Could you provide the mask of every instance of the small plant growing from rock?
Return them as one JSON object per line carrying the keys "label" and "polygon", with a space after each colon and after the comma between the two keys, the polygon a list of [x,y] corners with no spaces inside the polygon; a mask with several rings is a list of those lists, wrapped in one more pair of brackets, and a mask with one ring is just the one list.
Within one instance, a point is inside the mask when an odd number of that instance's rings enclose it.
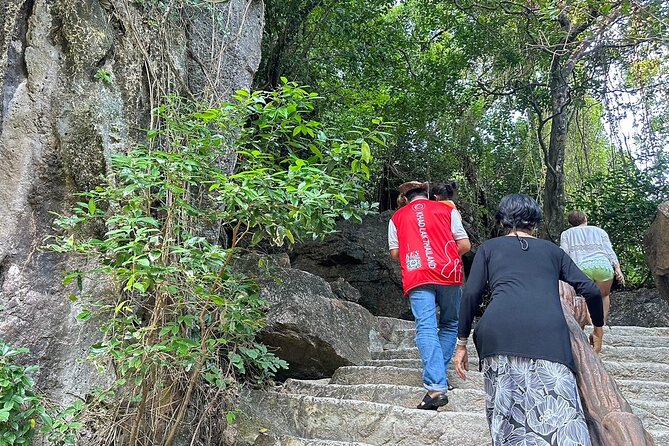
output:
{"label": "small plant growing from rock", "polygon": [[104,69],[105,68],[99,68],[94,76],[95,79],[100,81],[104,83],[105,84],[111,84],[112,80],[112,74],[111,72]]}

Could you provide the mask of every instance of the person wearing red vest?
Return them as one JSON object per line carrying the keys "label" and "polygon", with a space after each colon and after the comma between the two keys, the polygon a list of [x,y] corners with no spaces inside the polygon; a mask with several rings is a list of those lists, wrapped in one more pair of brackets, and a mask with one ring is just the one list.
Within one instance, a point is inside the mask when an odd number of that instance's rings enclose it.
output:
{"label": "person wearing red vest", "polygon": [[[439,202],[428,200],[428,183],[410,182],[399,186],[400,196],[406,198],[406,205],[397,210],[389,222],[388,235],[390,255],[401,263],[404,294],[409,297],[412,311],[416,322],[416,342],[423,365],[423,382],[427,393],[417,409],[435,410],[448,403],[447,392],[448,388],[447,369],[455,348],[463,276],[461,255],[469,251],[471,246],[458,212],[451,207]],[[439,319],[437,324],[437,308],[439,308]]]}

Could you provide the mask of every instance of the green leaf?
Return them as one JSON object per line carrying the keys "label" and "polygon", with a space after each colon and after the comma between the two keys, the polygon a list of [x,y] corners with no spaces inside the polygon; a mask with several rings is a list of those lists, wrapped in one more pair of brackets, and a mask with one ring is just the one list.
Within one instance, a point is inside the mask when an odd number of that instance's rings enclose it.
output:
{"label": "green leaf", "polygon": [[90,215],[94,215],[96,211],[96,204],[94,199],[90,197],[87,207]]}
{"label": "green leaf", "polygon": [[136,260],[136,264],[147,268],[150,267],[150,263],[149,259],[145,258],[146,257],[141,257]]}
{"label": "green leaf", "polygon": [[261,231],[256,231],[253,235],[252,239],[251,240],[251,245],[255,246],[263,240],[265,236],[265,233]]}
{"label": "green leaf", "polygon": [[212,120],[218,116],[218,113],[214,110],[212,109],[201,112],[195,113],[192,115],[206,122],[207,122]]}
{"label": "green leaf", "polygon": [[367,142],[363,140],[361,144],[361,158],[363,162],[367,163],[371,161],[371,152],[370,147]]}
{"label": "green leaf", "polygon": [[132,286],[132,288],[141,292],[141,293],[145,293],[147,290],[147,285],[143,282],[134,282]]}
{"label": "green leaf", "polygon": [[76,319],[80,321],[87,321],[91,319],[92,315],[93,315],[91,311],[87,310],[82,310],[76,317]]}

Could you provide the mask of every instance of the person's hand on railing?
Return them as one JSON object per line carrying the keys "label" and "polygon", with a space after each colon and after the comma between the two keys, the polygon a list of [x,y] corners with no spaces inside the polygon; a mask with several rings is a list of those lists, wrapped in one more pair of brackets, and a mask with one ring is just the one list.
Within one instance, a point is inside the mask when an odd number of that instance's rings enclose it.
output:
{"label": "person's hand on railing", "polygon": [[589,338],[590,344],[593,348],[596,353],[600,353],[602,348],[602,343],[604,332],[603,327],[594,327],[593,331]]}

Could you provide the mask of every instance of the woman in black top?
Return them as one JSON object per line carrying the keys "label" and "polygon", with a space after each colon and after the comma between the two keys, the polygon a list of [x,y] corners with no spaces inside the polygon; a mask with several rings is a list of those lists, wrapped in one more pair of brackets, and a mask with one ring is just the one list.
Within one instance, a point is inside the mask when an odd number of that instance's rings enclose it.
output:
{"label": "woman in black top", "polygon": [[558,280],[562,280],[572,285],[586,300],[595,327],[591,341],[601,346],[603,312],[600,292],[593,282],[585,276],[564,251],[548,241],[537,239],[531,235],[541,219],[541,209],[530,196],[517,194],[503,197],[496,217],[507,231],[507,236],[488,240],[479,247],[464,289],[460,313],[457,348],[453,363],[457,373],[463,380],[468,366],[466,345],[474,318],[488,289],[493,297],[476,327],[474,337],[484,378],[486,397],[486,413],[494,446],[524,444],[549,445],[591,445],[574,375],[574,363],[567,324],[560,303]]}

